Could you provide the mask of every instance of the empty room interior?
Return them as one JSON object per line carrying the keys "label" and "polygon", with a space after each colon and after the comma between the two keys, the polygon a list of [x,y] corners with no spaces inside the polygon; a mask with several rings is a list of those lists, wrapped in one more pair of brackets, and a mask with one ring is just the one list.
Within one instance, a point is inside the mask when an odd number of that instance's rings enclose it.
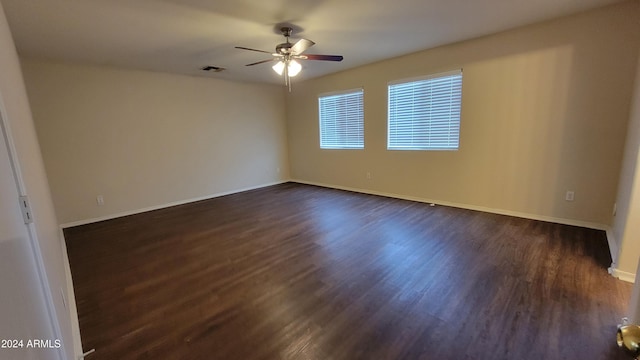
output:
{"label": "empty room interior", "polygon": [[2,211],[0,246],[0,359],[345,359],[632,359],[640,353],[640,285],[635,284],[640,254],[640,0],[440,1],[356,1],[56,0],[0,0],[0,207]]}

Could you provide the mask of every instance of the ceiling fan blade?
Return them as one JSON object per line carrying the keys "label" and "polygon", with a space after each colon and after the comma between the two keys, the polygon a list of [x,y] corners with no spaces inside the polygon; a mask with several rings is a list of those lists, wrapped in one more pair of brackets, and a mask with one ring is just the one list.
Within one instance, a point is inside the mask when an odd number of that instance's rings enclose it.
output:
{"label": "ceiling fan blade", "polygon": [[300,39],[292,46],[290,51],[292,55],[297,55],[301,54],[310,47],[316,44],[312,41],[307,39]]}
{"label": "ceiling fan blade", "polygon": [[301,55],[299,58],[303,60],[313,60],[332,61],[341,61],[343,60],[343,56],[339,55],[322,55],[312,54],[309,54],[305,55]]}
{"label": "ceiling fan blade", "polygon": [[272,52],[265,51],[261,50],[255,49],[245,47],[241,47],[237,46],[234,48],[239,49],[253,51],[258,52],[272,54]]}
{"label": "ceiling fan blade", "polygon": [[264,60],[253,63],[251,63],[244,66],[251,66],[260,64],[273,61],[278,60],[277,58],[273,58],[273,59]]}

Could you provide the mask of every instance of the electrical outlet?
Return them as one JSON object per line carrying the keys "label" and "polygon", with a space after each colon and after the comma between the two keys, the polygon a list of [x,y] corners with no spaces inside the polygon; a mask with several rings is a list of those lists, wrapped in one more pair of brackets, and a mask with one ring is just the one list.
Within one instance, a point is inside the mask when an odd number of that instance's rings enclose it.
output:
{"label": "electrical outlet", "polygon": [[371,172],[367,172],[366,174],[366,178],[370,180],[371,178],[372,180]]}
{"label": "electrical outlet", "polygon": [[565,196],[565,200],[568,201],[574,201],[574,191],[567,191]]}
{"label": "electrical outlet", "polygon": [[99,206],[103,206],[104,204],[104,199],[103,195],[98,195],[96,198],[97,205]]}
{"label": "electrical outlet", "polygon": [[617,203],[614,203],[613,207],[612,216],[616,216],[617,212]]}

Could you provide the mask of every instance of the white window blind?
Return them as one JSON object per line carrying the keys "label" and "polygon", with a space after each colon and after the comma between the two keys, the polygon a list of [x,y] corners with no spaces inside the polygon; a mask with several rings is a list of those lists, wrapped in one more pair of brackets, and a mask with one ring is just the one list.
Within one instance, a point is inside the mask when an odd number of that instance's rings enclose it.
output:
{"label": "white window blind", "polygon": [[414,81],[390,83],[388,87],[388,150],[458,150],[459,143],[462,82],[462,70],[438,74]]}
{"label": "white window blind", "polygon": [[364,148],[364,125],[363,102],[363,89],[344,92],[321,96],[319,98],[320,140],[320,147],[324,149],[360,149]]}

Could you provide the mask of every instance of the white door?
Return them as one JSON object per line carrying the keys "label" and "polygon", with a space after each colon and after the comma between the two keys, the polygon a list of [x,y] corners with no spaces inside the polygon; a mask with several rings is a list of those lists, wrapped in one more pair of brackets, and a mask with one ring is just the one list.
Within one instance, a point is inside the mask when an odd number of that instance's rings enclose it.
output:
{"label": "white door", "polygon": [[7,145],[7,139],[1,116],[0,118],[0,343],[0,359],[7,360],[58,359],[59,353],[55,348],[60,341],[54,337],[36,264],[31,240],[27,226],[24,222],[19,204],[18,189]]}

